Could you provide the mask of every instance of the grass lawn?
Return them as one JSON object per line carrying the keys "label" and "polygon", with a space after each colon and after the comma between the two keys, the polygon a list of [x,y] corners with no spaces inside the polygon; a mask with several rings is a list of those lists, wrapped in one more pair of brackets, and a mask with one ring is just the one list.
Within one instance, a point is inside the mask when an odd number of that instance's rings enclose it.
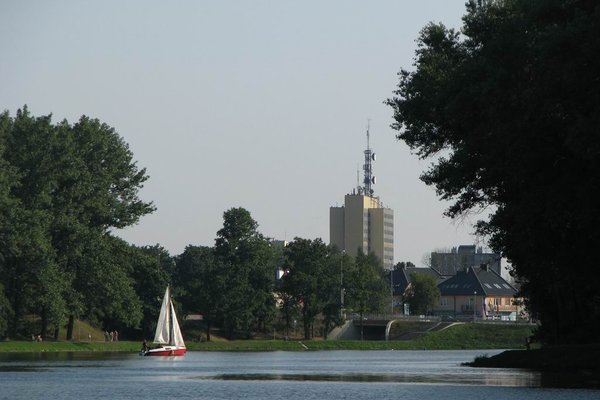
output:
{"label": "grass lawn", "polygon": [[[222,340],[216,340],[209,342],[191,342],[185,343],[189,351],[293,351],[316,350],[427,350],[474,349],[520,349],[525,347],[525,338],[531,334],[532,327],[519,325],[458,324],[442,331],[427,333],[415,340],[403,341],[355,341],[333,340],[236,340],[232,341]],[[117,342],[91,341],[74,342],[60,341],[47,341],[39,343],[28,341],[8,341],[0,343],[0,352],[43,352],[76,351],[125,352],[138,352],[141,347],[141,342],[122,341]]]}

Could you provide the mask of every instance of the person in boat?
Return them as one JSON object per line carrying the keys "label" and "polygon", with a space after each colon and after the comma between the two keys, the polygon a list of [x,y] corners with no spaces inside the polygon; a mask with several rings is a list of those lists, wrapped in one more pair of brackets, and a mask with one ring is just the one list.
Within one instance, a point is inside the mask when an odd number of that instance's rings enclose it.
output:
{"label": "person in boat", "polygon": [[142,352],[146,352],[150,349],[148,345],[146,340],[144,339],[142,344],[142,348],[141,350]]}

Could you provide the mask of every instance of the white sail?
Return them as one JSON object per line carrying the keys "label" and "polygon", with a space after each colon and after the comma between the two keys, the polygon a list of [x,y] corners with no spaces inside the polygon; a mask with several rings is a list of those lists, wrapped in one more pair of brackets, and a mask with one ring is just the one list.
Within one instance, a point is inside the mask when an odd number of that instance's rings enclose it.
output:
{"label": "white sail", "polygon": [[170,296],[169,287],[167,287],[162,303],[157,326],[154,339],[154,343],[165,344],[169,343],[171,321],[170,323],[170,312],[171,308],[170,303]]}
{"label": "white sail", "polygon": [[178,346],[185,347],[184,341],[182,335],[178,322],[172,301],[170,307],[171,305],[172,324],[173,328],[172,335],[173,345]]}

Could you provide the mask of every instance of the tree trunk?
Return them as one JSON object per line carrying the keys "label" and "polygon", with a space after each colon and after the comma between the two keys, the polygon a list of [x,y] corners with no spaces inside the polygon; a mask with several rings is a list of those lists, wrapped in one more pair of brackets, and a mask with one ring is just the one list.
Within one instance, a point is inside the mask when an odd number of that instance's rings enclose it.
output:
{"label": "tree trunk", "polygon": [[211,328],[211,324],[209,319],[206,323],[207,323],[206,332],[207,342],[210,342],[211,340],[210,332]]}
{"label": "tree trunk", "polygon": [[[20,311],[21,300],[19,295],[17,294],[18,290],[13,290],[12,302],[13,314],[10,329],[10,334],[9,332],[10,337],[15,338],[17,335],[18,327],[20,316]],[[13,288],[17,287],[16,284],[16,280],[13,280]]]}
{"label": "tree trunk", "polygon": [[74,324],[75,320],[74,315],[69,315],[68,323],[67,325],[67,329],[66,340],[73,340],[73,336]]}
{"label": "tree trunk", "polygon": [[42,338],[46,339],[47,335],[48,327],[48,323],[47,312],[46,310],[42,310],[41,315],[41,323],[40,334],[42,337]]}
{"label": "tree trunk", "polygon": [[310,324],[308,320],[306,309],[305,307],[303,310],[303,320],[304,334],[304,338],[305,340],[309,340],[310,338]]}
{"label": "tree trunk", "polygon": [[360,316],[360,329],[361,335],[360,340],[362,341],[364,338],[363,319],[363,314],[361,311]]}
{"label": "tree trunk", "polygon": [[59,324],[55,324],[54,335],[54,340],[58,340],[59,338],[59,331],[60,329]]}

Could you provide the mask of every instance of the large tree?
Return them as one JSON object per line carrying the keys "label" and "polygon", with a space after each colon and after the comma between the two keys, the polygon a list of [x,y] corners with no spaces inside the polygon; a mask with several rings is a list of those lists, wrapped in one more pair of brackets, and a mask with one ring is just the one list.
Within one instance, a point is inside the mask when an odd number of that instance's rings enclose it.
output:
{"label": "large tree", "polygon": [[215,254],[214,248],[194,246],[188,245],[183,253],[176,258],[176,267],[173,280],[185,313],[201,313],[206,329],[207,342],[211,340],[211,328],[219,319],[227,296],[226,275],[226,270]]}
{"label": "large tree", "polygon": [[323,312],[328,305],[335,305],[335,310],[339,313],[339,268],[340,262],[338,257],[335,262],[335,273],[332,273],[331,249],[320,239],[311,240],[307,239],[295,238],[285,249],[287,273],[283,277],[282,291],[293,299],[296,303],[300,305],[304,331],[304,339],[312,339],[312,328],[317,315]]}
{"label": "large tree", "polygon": [[411,313],[417,315],[425,315],[432,311],[435,305],[440,300],[440,291],[438,287],[435,278],[430,275],[422,273],[410,273],[410,284],[406,291],[404,299],[410,306]]}
{"label": "large tree", "polygon": [[[58,325],[67,315],[69,319],[68,338],[72,336],[73,323],[76,316],[123,318],[125,323],[135,325],[139,317],[136,297],[131,295],[130,268],[116,259],[115,246],[119,247],[110,235],[111,229],[129,226],[154,209],[153,205],[139,199],[138,192],[147,178],[145,170],[138,168],[127,145],[112,127],[85,116],[72,125],[65,121],[52,125],[51,116],[33,117],[25,106],[12,119],[7,112],[0,115],[0,207],[2,215],[0,222],[0,278],[10,305],[12,335],[16,334],[18,322],[25,312],[41,315],[43,334],[49,324]],[[91,287],[95,292],[102,300],[91,299]],[[130,305],[125,310],[124,302]]]}
{"label": "large tree", "polygon": [[361,327],[361,341],[363,338],[363,328],[362,323],[365,314],[382,312],[384,308],[384,301],[389,298],[389,286],[386,282],[381,262],[373,253],[365,254],[360,250],[355,258],[354,263],[345,274],[344,282],[344,286],[347,290],[346,301],[347,306],[360,315]]}
{"label": "large tree", "polygon": [[600,292],[588,282],[597,282],[600,274],[593,249],[600,239],[600,208],[597,199],[600,188],[600,78],[600,6],[596,0],[500,0],[468,2],[461,33],[437,24],[428,24],[419,36],[414,71],[401,71],[396,96],[387,102],[393,107],[397,136],[422,158],[434,157],[433,165],[421,177],[425,183],[435,186],[442,199],[453,201],[446,213],[450,218],[485,209],[490,216],[477,224],[477,232],[489,236],[491,246],[509,259],[527,297],[530,312],[542,322],[540,334],[545,341],[557,343],[595,341],[600,319]]}
{"label": "large tree", "polygon": [[254,328],[264,329],[266,323],[273,319],[275,308],[275,301],[273,295],[273,283],[275,272],[274,252],[268,240],[257,230],[258,225],[249,212],[243,208],[231,208],[223,214],[223,226],[217,233],[215,249],[215,254],[223,269],[225,290],[225,298],[222,309],[223,315],[223,324],[230,338],[237,332],[241,332],[248,338]]}
{"label": "large tree", "polygon": [[[6,111],[0,117],[0,203],[0,261],[0,280],[4,286],[10,315],[9,334],[13,337],[17,335],[22,317],[25,313],[35,313],[41,316],[43,324],[50,318],[54,320],[56,316],[55,311],[61,308],[59,304],[63,293],[52,287],[52,280],[56,283],[63,281],[64,275],[56,269],[56,254],[51,243],[50,227],[52,222],[51,204],[54,179],[53,158],[49,150],[54,142],[54,130],[48,117],[31,117],[25,107],[12,119]],[[46,327],[42,326],[40,333],[45,333]]]}
{"label": "large tree", "polygon": [[143,315],[141,323],[142,334],[143,338],[149,338],[153,337],[160,311],[162,297],[164,294],[166,286],[171,282],[171,276],[174,262],[167,250],[158,245],[153,246],[135,247],[131,246],[129,253],[133,271],[131,275],[134,283],[135,290],[141,302]]}

